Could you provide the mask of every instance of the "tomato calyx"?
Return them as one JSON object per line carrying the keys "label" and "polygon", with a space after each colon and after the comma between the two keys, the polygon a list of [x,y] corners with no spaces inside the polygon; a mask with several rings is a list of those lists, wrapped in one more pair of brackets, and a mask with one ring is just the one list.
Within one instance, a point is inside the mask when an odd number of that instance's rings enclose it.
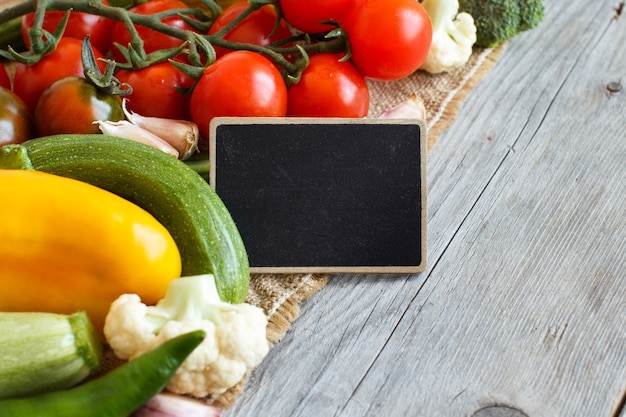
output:
{"label": "tomato calyx", "polygon": [[311,55],[321,54],[325,53],[332,54],[344,54],[340,59],[341,62],[349,60],[351,53],[347,35],[345,31],[338,22],[330,20],[320,22],[320,24],[326,24],[335,27],[326,33],[314,34],[304,33],[299,36],[291,38],[291,42],[296,42],[293,48],[286,48],[282,50],[284,54],[297,52],[301,55],[295,60],[294,65],[295,70],[290,73],[283,74],[288,86],[296,84],[300,81],[303,72],[309,65]]}
{"label": "tomato calyx", "polygon": [[56,49],[59,41],[62,37],[68,22],[71,10],[67,10],[59,24],[52,33],[42,28],[44,16],[46,12],[45,2],[37,2],[37,6],[35,12],[35,25],[28,30],[30,42],[30,48],[24,52],[18,52],[10,46],[7,51],[0,50],[0,56],[6,59],[13,60],[28,65],[36,63]]}
{"label": "tomato calyx", "polygon": [[118,44],[115,45],[124,58],[125,62],[117,62],[117,67],[121,69],[139,69],[143,68],[172,59],[188,50],[188,43],[186,41],[178,47],[158,50],[147,54],[142,48],[138,49],[130,43],[126,48]]}
{"label": "tomato calyx", "polygon": [[129,84],[121,83],[114,75],[116,65],[115,61],[109,60],[103,60],[106,64],[104,72],[101,71],[90,44],[89,35],[82,41],[81,57],[83,66],[84,78],[99,90],[111,95],[124,96],[132,94],[132,88]]}
{"label": "tomato calyx", "polygon": [[[188,45],[188,59],[189,63],[185,63],[174,59],[168,59],[169,62],[180,71],[192,79],[196,81],[200,79],[204,72],[205,68],[214,63],[217,57],[215,50],[210,42],[204,37],[194,33]],[[193,85],[189,90],[189,92],[193,89]]]}

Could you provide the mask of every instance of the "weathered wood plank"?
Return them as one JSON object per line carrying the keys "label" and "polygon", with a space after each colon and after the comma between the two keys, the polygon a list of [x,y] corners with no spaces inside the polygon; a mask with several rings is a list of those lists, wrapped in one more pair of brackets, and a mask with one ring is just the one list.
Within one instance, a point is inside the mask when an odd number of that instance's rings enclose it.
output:
{"label": "weathered wood plank", "polygon": [[626,170],[626,106],[623,93],[611,95],[604,88],[609,81],[624,80],[626,33],[623,20],[612,21],[613,1],[590,3],[579,1],[548,2],[548,15],[542,27],[513,41],[500,63],[468,100],[455,124],[441,139],[431,155],[429,165],[429,271],[416,277],[338,276],[304,306],[304,313],[255,374],[230,416],[379,415],[468,416],[484,406],[507,403],[530,416],[614,416],[626,387]]}

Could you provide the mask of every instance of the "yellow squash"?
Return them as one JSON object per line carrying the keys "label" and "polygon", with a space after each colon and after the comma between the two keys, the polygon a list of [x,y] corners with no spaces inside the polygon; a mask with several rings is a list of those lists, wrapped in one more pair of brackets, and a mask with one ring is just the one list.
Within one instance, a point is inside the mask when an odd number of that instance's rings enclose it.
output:
{"label": "yellow squash", "polygon": [[0,170],[0,311],[43,311],[68,314],[82,310],[87,311],[97,329],[101,331],[110,303],[122,293],[136,293],[148,304],[158,301],[165,293],[169,282],[181,275],[181,259],[177,246],[168,231],[151,214],[134,204],[114,194],[84,182],[37,171],[19,170]]}

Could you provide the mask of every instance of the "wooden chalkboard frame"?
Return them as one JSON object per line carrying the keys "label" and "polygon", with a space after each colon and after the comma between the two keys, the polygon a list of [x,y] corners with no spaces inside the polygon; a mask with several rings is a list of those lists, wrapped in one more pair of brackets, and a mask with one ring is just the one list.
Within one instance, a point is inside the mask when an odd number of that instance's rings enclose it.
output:
{"label": "wooden chalkboard frame", "polygon": [[[427,133],[425,121],[415,119],[366,119],[306,118],[251,118],[219,117],[213,119],[210,125],[209,150],[210,169],[209,176],[210,185],[222,199],[240,228],[250,256],[250,269],[252,273],[417,273],[424,271],[426,265],[427,219],[426,177]],[[409,241],[411,236],[405,238],[407,245],[401,245],[397,250],[407,252],[406,257],[412,257],[398,264],[392,262],[384,264],[352,263],[334,262],[330,263],[288,262],[267,264],[263,261],[255,261],[249,238],[241,227],[240,219],[251,214],[241,207],[250,207],[251,202],[242,202],[239,194],[231,199],[230,192],[219,186],[227,182],[225,178],[241,177],[251,179],[264,175],[268,178],[276,174],[272,172],[254,172],[255,169],[268,169],[262,164],[238,162],[238,159],[227,160],[228,155],[244,155],[255,146],[255,138],[250,137],[253,128],[255,133],[268,128],[284,132],[287,128],[293,135],[288,138],[272,136],[279,144],[284,144],[286,140],[291,144],[310,134],[315,129],[329,133],[328,128],[332,129],[330,133],[343,129],[358,129],[364,140],[381,140],[381,138],[367,138],[368,132],[382,129],[399,131],[398,138],[383,138],[383,144],[399,141],[399,145],[414,147],[420,155],[415,155],[415,159],[403,158],[401,163],[412,164],[404,171],[417,176],[417,185],[408,186],[409,192],[416,194],[415,186],[419,191],[419,195],[408,195],[420,206],[415,208],[415,214],[419,218],[407,217],[415,231],[415,241]],[[300,155],[303,161],[298,168],[315,172],[317,166],[307,166],[304,155]],[[292,152],[292,157],[297,157],[298,148],[282,146],[281,152]],[[413,144],[406,136],[418,132]],[[269,146],[267,134],[263,136],[263,143]],[[247,133],[232,133],[237,129],[245,129]],[[228,174],[224,171],[231,168],[235,171]],[[264,148],[260,148],[264,156],[268,155]],[[320,148],[325,140],[319,139]],[[252,161],[255,155],[247,155]],[[368,185],[371,181],[364,181],[363,185]],[[303,146],[307,146],[312,142],[308,141]],[[341,137],[333,140],[345,140]],[[404,250],[404,246],[412,248]],[[239,197],[238,203],[233,202]],[[314,250],[308,253],[318,253]],[[264,207],[261,203],[258,207]]]}

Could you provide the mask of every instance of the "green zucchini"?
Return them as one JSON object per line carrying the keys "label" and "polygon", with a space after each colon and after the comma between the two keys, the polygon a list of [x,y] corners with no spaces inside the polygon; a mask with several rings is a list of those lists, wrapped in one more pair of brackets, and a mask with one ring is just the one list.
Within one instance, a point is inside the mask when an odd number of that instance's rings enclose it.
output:
{"label": "green zucchini", "polygon": [[211,273],[215,276],[217,288],[222,301],[233,303],[244,302],[248,291],[250,276],[247,254],[239,232],[227,208],[204,179],[183,162],[147,145],[120,138],[98,134],[90,135],[68,134],[34,139],[18,145],[7,145],[0,149],[0,167],[25,167],[83,181],[113,192],[147,210],[169,230],[179,249],[182,260],[182,276],[190,276]]}
{"label": "green zucchini", "polygon": [[[96,369],[100,367],[103,345],[86,313],[83,311],[68,315],[39,312],[0,312],[0,399],[35,395],[44,392],[69,388],[81,382]],[[0,416],[5,410],[0,405]]]}

